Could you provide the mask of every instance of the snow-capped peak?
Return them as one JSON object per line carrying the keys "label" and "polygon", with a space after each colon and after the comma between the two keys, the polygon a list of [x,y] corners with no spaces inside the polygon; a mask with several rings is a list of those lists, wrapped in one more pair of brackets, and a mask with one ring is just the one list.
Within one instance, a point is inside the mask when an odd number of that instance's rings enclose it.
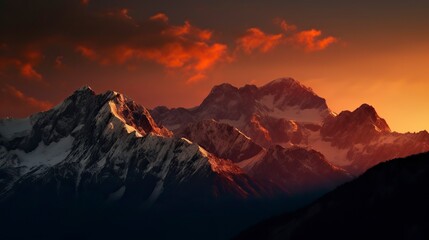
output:
{"label": "snow-capped peak", "polygon": [[293,78],[289,77],[280,77],[282,78],[278,78],[264,85],[276,85],[281,84],[298,85],[302,85],[302,84]]}

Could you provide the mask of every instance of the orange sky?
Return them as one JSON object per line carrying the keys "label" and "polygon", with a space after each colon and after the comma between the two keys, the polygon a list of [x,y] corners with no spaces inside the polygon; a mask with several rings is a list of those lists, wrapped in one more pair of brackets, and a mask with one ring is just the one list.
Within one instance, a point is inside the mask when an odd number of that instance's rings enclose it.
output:
{"label": "orange sky", "polygon": [[429,129],[429,67],[429,23],[426,12],[429,7],[429,2],[415,0],[406,2],[397,0],[347,2],[338,0],[314,1],[206,1],[187,0],[168,4],[150,1],[80,0],[69,0],[54,2],[46,0],[37,1],[17,0],[2,3],[0,7],[0,68],[0,116],[23,117],[56,104],[83,85],[89,85],[99,92],[112,89],[124,93],[149,108],[159,105],[192,107],[199,104],[214,85],[226,82],[239,86],[246,84],[262,85],[279,77],[292,77],[311,87],[326,100],[333,111],[353,110],[363,103],[372,104],[381,116],[385,118],[393,130],[401,132]]}

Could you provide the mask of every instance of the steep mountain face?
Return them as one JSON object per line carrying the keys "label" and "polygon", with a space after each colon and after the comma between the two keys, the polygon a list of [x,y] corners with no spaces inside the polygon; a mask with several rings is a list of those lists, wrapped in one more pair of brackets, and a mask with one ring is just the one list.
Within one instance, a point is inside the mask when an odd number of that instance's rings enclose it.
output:
{"label": "steep mountain face", "polygon": [[377,139],[383,135],[392,132],[384,119],[380,118],[373,107],[367,104],[363,104],[353,112],[347,111],[343,111],[337,116],[326,120],[323,125],[320,132],[323,139],[331,141],[333,145],[343,148],[356,144],[369,144],[372,140]]}
{"label": "steep mountain face", "polygon": [[260,87],[249,85],[239,88],[226,84],[215,86],[205,100],[198,107],[190,109],[169,109],[165,107],[158,107],[151,111],[157,123],[168,127],[176,133],[180,133],[190,122],[196,122],[213,119],[219,122],[229,124],[245,134],[257,144],[267,149],[276,144],[286,148],[296,146],[313,149],[323,154],[326,160],[333,165],[340,167],[355,175],[359,175],[369,168],[383,161],[398,157],[403,157],[420,152],[429,151],[429,135],[426,131],[402,134],[391,131],[386,121],[380,117],[372,106],[365,104],[353,111],[344,111],[337,115],[330,111],[324,99],[318,96],[309,88],[290,78],[280,78]]}
{"label": "steep mountain face", "polygon": [[118,93],[110,91],[98,96],[90,88],[84,88],[77,91],[54,109],[21,120],[7,119],[0,122],[0,157],[1,190],[0,194],[2,201],[15,202],[31,197],[36,202],[66,202],[78,199],[82,199],[99,204],[114,202],[120,204],[125,203],[129,206],[148,206],[160,201],[165,202],[182,199],[211,201],[220,198],[244,198],[260,196],[262,189],[230,161],[220,159],[185,138],[172,138],[169,130],[158,127],[146,109]]}
{"label": "steep mountain face", "polygon": [[358,178],[338,188],[304,209],[277,217],[262,223],[241,234],[237,239],[312,239],[316,238],[327,239],[376,239],[427,239],[429,235],[429,223],[427,219],[429,212],[428,202],[429,198],[429,153],[424,153],[406,158],[393,160],[377,165]]}

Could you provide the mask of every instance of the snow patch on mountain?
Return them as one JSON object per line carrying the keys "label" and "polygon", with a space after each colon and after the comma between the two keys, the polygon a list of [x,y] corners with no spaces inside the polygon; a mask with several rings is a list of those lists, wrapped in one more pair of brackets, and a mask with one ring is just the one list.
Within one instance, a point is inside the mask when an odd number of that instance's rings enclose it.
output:
{"label": "snow patch on mountain", "polygon": [[267,150],[263,149],[257,154],[250,158],[237,163],[237,165],[245,171],[247,172],[265,156],[267,152]]}
{"label": "snow patch on mountain", "polygon": [[315,132],[309,131],[308,140],[308,144],[302,146],[307,146],[320,152],[326,157],[327,161],[328,161],[333,164],[340,167],[345,167],[351,164],[352,163],[347,157],[348,150],[346,149],[340,149],[337,147],[333,146],[331,142],[327,141],[324,141],[320,136],[320,132],[318,131]]}
{"label": "snow patch on mountain", "polygon": [[279,109],[275,102],[282,101],[282,99],[278,100],[275,100],[275,96],[270,94],[262,97],[258,102],[267,108],[266,115],[275,118],[279,118],[291,120],[299,122],[308,123],[317,123],[321,124],[327,115],[325,114],[326,110],[322,109],[301,109],[300,107],[294,106],[288,107],[284,109]]}
{"label": "snow patch on mountain", "polygon": [[12,150],[11,153],[16,154],[19,158],[19,167],[25,167],[26,173],[36,167],[43,166],[50,167],[62,162],[66,159],[69,154],[71,150],[73,145],[74,137],[70,136],[61,139],[57,142],[53,142],[46,146],[42,141],[36,148],[30,152],[26,152],[22,150]]}

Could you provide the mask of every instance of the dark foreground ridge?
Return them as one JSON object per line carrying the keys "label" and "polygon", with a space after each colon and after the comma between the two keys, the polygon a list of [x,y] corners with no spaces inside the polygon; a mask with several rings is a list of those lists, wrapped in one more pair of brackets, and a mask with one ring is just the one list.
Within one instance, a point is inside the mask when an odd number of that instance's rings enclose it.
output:
{"label": "dark foreground ridge", "polygon": [[329,239],[429,239],[429,153],[423,153],[405,158],[397,159],[382,163],[370,169],[360,177],[338,188],[307,207],[290,214],[281,215],[261,223],[240,234],[236,239]]}

